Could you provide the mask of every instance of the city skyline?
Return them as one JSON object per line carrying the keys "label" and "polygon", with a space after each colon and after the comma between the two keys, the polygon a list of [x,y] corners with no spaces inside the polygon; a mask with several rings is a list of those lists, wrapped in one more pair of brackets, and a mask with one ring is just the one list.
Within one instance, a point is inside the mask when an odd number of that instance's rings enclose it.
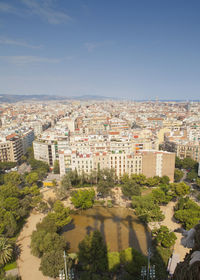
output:
{"label": "city skyline", "polygon": [[45,0],[39,1],[27,0],[0,1],[0,94],[44,94],[70,97],[72,96],[91,95],[114,97],[122,97],[135,100],[146,99],[146,100],[159,98],[167,100],[181,99],[190,100],[199,98],[200,85],[199,80],[199,44],[200,20],[198,14],[200,3],[196,1],[142,1],[96,1],[57,1]]}

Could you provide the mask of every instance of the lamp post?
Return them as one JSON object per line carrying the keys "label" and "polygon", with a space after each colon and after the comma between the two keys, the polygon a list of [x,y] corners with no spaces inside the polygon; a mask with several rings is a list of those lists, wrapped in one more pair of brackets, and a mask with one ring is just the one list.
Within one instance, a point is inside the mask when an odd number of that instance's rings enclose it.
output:
{"label": "lamp post", "polygon": [[147,274],[146,271],[147,273],[146,268],[146,266],[142,266],[141,270],[141,274],[142,280],[144,280]]}
{"label": "lamp post", "polygon": [[142,280],[147,279],[147,280],[151,279],[155,279],[155,265],[152,265],[151,267],[150,263],[150,259],[152,254],[150,248],[148,250],[148,263],[146,268],[146,266],[142,266],[141,270],[141,274]]}
{"label": "lamp post", "polygon": [[150,279],[155,279],[155,265],[151,265],[153,266],[150,266]]}
{"label": "lamp post", "polygon": [[150,267],[150,263],[151,251],[149,247],[148,252],[148,260],[147,273],[147,280],[149,280]]}
{"label": "lamp post", "polygon": [[68,275],[67,264],[67,260],[66,262],[67,257],[65,251],[64,252],[64,258],[65,270],[65,274],[66,278],[63,279],[69,280],[68,279]]}
{"label": "lamp post", "polygon": [[63,270],[59,270],[59,280],[65,280],[65,275],[64,268]]}

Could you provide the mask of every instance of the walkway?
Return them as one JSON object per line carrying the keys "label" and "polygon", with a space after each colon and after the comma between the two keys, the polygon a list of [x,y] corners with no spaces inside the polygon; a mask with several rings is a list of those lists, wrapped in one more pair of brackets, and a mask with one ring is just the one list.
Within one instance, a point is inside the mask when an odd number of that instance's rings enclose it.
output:
{"label": "walkway", "polygon": [[[178,224],[173,217],[174,213],[174,207],[176,203],[176,202],[171,201],[165,206],[161,206],[160,208],[165,216],[165,219],[161,222],[151,222],[149,225],[150,229],[152,230],[152,229],[157,227],[157,228],[163,225],[167,226],[171,231],[175,231],[174,230],[181,227],[181,224]],[[180,261],[184,261],[183,260],[186,254],[187,253],[191,250],[182,246],[184,245],[181,245],[181,238],[183,237],[181,233],[179,233],[175,232],[177,239],[174,246],[174,253],[179,255],[180,257]]]}
{"label": "walkway", "polygon": [[32,256],[30,248],[31,238],[32,231],[36,229],[36,225],[42,218],[43,220],[44,215],[40,213],[35,214],[32,212],[29,217],[20,234],[18,238],[18,239],[17,243],[20,248],[21,252],[19,259],[17,261],[20,277],[21,275],[22,280],[48,280],[51,278],[43,276],[42,272],[40,271],[39,270],[40,263],[40,259],[36,257]]}

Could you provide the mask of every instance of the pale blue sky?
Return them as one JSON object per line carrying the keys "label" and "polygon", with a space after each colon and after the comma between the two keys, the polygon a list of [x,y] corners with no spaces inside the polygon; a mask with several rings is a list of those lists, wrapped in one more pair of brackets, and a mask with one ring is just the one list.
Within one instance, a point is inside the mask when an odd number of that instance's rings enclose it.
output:
{"label": "pale blue sky", "polygon": [[153,99],[157,97],[161,99],[200,99],[200,0],[195,0],[67,0],[0,0],[0,93],[9,94],[48,94],[72,96],[85,95],[84,94],[124,97],[135,99]]}

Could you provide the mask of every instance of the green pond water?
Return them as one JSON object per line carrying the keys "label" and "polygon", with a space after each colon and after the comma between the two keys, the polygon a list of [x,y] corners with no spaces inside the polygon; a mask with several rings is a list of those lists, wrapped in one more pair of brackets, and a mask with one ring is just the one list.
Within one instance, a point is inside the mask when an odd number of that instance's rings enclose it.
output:
{"label": "green pond water", "polygon": [[63,235],[66,241],[70,243],[70,252],[77,252],[79,243],[85,236],[87,234],[96,229],[101,232],[108,247],[112,251],[120,251],[129,247],[132,247],[136,249],[146,255],[147,253],[147,249],[150,244],[151,240],[150,233],[147,228],[143,225],[133,213],[130,209],[124,208],[110,208],[98,206],[87,210],[83,210],[71,215],[72,219],[71,223],[64,227]]}

